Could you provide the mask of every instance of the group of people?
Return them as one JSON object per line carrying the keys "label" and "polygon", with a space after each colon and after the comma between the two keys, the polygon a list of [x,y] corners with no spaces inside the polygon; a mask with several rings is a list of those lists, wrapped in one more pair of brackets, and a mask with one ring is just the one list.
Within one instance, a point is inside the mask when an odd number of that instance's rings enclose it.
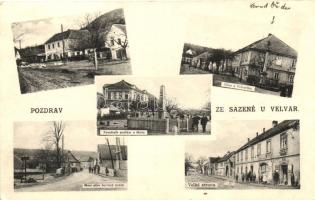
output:
{"label": "group of people", "polygon": [[[255,172],[253,172],[249,171],[251,172],[241,173],[240,181],[243,182],[256,182],[256,176]],[[237,174],[235,177],[237,182],[238,181],[239,181],[238,178],[239,180],[239,176]]]}
{"label": "group of people", "polygon": [[194,115],[192,118],[192,131],[194,132],[198,132],[199,120],[202,127],[202,132],[205,133],[206,131],[206,126],[209,120],[207,116],[204,113],[202,117],[197,116],[199,115]]}
{"label": "group of people", "polygon": [[100,172],[100,166],[98,165],[94,165],[94,167],[90,166],[89,167],[89,173],[99,174]]}
{"label": "group of people", "polygon": [[[257,180],[257,183],[266,184],[268,183],[267,176],[267,175],[268,174],[264,173],[259,176],[258,175],[258,180],[255,173],[256,172],[253,172],[249,171],[251,172],[241,173],[240,178],[238,174],[236,174],[235,178],[237,182],[245,182],[249,183],[251,182],[256,183],[256,178]],[[280,183],[280,175],[278,171],[279,170],[275,170],[272,175],[272,182],[274,186],[279,185]],[[291,185],[292,186],[299,186],[299,182],[297,178],[295,176],[293,172],[290,177]],[[283,177],[281,181],[281,184],[288,185],[288,178],[286,174],[283,174]]]}

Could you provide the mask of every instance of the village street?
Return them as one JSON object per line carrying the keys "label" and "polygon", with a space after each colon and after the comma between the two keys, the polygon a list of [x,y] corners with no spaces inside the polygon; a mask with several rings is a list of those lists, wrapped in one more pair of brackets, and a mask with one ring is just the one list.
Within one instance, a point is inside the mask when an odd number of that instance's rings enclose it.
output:
{"label": "village street", "polygon": [[[238,84],[245,84],[240,82],[239,81],[237,77],[235,77],[219,74],[213,74],[213,85],[216,86],[221,86],[221,82],[226,82]],[[189,68],[187,64],[185,64],[181,66],[181,74],[209,74],[209,72],[205,70],[199,69],[192,67]],[[280,92],[276,92],[269,90],[264,89],[257,87],[255,87],[255,92],[267,94],[270,94],[280,96]]]}
{"label": "village street", "polygon": [[69,62],[64,65],[58,66],[47,66],[47,68],[19,68],[19,79],[20,83],[21,93],[26,93],[52,89],[63,88],[81,85],[86,85],[94,83],[94,75],[112,75],[131,74],[131,68],[129,62],[123,62],[103,63],[99,63],[98,70],[94,70],[93,64],[86,61],[77,61],[73,62]]}
{"label": "village street", "polygon": [[[288,189],[288,188],[292,189],[292,187],[288,186],[279,186],[275,187],[271,185],[256,184],[250,183],[239,183],[234,181],[234,180],[223,177],[222,178],[218,176],[208,176],[195,173],[195,174],[190,175],[185,177],[185,180],[186,184],[189,183],[195,182],[212,183],[216,183],[218,184],[218,188],[215,189]],[[196,188],[192,188],[190,189],[194,189]],[[215,188],[210,188],[213,189]]]}
{"label": "village street", "polygon": [[90,173],[86,169],[80,172],[74,173],[63,179],[62,180],[42,185],[36,185],[17,189],[14,191],[23,192],[30,192],[51,191],[80,191],[101,190],[105,190],[103,189],[92,189],[82,188],[83,184],[95,184],[116,183],[127,183],[126,178],[124,177],[105,177],[105,175],[97,175]]}

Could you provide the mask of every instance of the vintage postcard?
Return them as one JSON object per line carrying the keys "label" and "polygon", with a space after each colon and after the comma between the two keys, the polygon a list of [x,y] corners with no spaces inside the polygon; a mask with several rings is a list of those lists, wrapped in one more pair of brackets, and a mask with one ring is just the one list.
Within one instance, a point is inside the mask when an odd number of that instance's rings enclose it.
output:
{"label": "vintage postcard", "polygon": [[193,189],[298,189],[301,187],[300,174],[300,125],[299,120],[269,121],[258,120],[246,121],[217,121],[217,131],[220,133],[215,141],[187,141],[185,152],[185,176],[186,188]]}
{"label": "vintage postcard", "polygon": [[[213,85],[215,86],[252,92],[275,95],[285,97],[292,97],[298,54],[296,49],[298,37],[294,31],[290,37],[287,33],[291,29],[280,29],[273,31],[272,24],[266,25],[252,24],[251,31],[244,32],[241,22],[236,22],[232,19],[216,17],[218,18],[209,18],[204,24],[215,27],[218,23],[229,23],[231,26],[227,26],[226,31],[220,30],[221,34],[216,34],[213,32],[203,32],[204,27],[199,26],[203,24],[196,25],[196,28],[188,28],[187,41],[183,46],[180,74],[213,74]],[[236,41],[235,35],[238,36]]]}
{"label": "vintage postcard", "polygon": [[99,135],[113,135],[117,134],[128,135],[187,135],[210,134],[211,114],[211,103],[210,99],[211,89],[211,75],[192,75],[190,76],[156,77],[134,77],[130,76],[120,77],[104,76],[96,78],[97,92],[97,123]]}
{"label": "vintage postcard", "polygon": [[131,74],[129,47],[125,21],[123,9],[118,9],[105,13],[98,11],[91,13],[83,13],[79,16],[75,16],[59,18],[51,18],[32,21],[18,22],[12,24],[12,31],[13,35],[15,56],[19,78],[20,88],[22,94],[40,91],[84,85],[93,84],[95,75],[102,75]]}
{"label": "vintage postcard", "polygon": [[16,192],[73,191],[117,190],[123,190],[127,189],[128,162],[127,145],[126,139],[122,137],[98,137],[94,135],[95,124],[91,121],[50,121],[46,122],[14,122],[14,189]]}

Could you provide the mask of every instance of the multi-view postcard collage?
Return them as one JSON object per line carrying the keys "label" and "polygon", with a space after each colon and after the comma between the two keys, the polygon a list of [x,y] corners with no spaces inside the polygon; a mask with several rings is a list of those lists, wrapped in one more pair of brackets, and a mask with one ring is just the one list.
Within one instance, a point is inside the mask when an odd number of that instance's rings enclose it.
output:
{"label": "multi-view postcard collage", "polygon": [[[33,192],[94,191],[127,192],[134,189],[135,176],[152,180],[156,177],[144,178],[145,174],[154,175],[153,170],[157,170],[157,176],[164,173],[172,179],[173,168],[177,168],[176,176],[178,187],[187,192],[206,192],[210,194],[212,190],[267,189],[299,190],[303,185],[300,169],[300,107],[295,102],[298,92],[295,82],[299,72],[299,39],[302,29],[297,30],[289,26],[277,25],[277,18],[270,17],[258,22],[244,21],[229,17],[186,14],[179,27],[181,34],[178,41],[174,41],[173,19],[169,20],[168,30],[156,28],[152,30],[134,20],[142,14],[129,11],[125,4],[107,8],[105,3],[103,7],[62,17],[34,18],[10,22],[11,50],[15,57],[14,66],[19,102],[28,106],[18,105],[21,115],[12,120],[12,150],[8,150],[11,154],[6,161],[9,169],[1,168],[8,173],[6,180],[13,193]],[[155,67],[175,65],[169,72],[154,74],[137,73],[142,70],[153,70],[152,66],[138,66],[139,60],[151,58],[156,51],[156,59],[145,62]],[[264,4],[251,5],[248,1],[247,10],[263,10]],[[64,116],[71,104],[75,104],[74,117]],[[75,114],[89,110],[88,116],[94,115],[90,121]],[[75,96],[67,95],[67,105],[62,102],[62,93],[69,94],[74,90]],[[141,45],[137,44],[142,31],[148,32]],[[175,161],[163,160],[163,156],[170,159],[170,155],[177,155]],[[156,16],[151,23],[163,24]],[[38,97],[40,105],[30,102]],[[256,101],[266,103],[264,110]],[[35,118],[25,118],[25,111]],[[42,101],[45,95],[50,99],[46,102]],[[152,157],[148,155],[154,148],[155,152]],[[143,182],[144,189],[151,184]],[[167,162],[172,165],[167,172]],[[169,15],[169,10],[165,8],[165,15]],[[145,166],[155,166],[152,170]],[[153,45],[165,42],[157,47]],[[172,55],[164,56],[173,51]],[[170,39],[165,38],[170,33]],[[164,55],[158,54],[165,51]]]}

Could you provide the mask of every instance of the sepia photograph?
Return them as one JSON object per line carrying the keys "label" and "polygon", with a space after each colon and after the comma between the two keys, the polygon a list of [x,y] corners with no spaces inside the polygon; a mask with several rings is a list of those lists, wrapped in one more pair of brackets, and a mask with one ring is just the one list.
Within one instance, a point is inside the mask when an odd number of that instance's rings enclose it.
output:
{"label": "sepia photograph", "polygon": [[46,122],[14,122],[14,191],[21,192],[81,191],[120,190],[127,190],[127,164],[128,160],[127,153],[127,142],[124,137],[99,137],[95,135],[95,124],[91,121],[50,121]]}
{"label": "sepia photograph", "polygon": [[218,121],[216,125],[217,139],[212,141],[191,141],[186,141],[185,150],[185,179],[186,189],[300,189],[300,127],[299,120],[269,121],[251,120],[253,121],[242,121],[236,120],[234,121]]}
{"label": "sepia photograph", "polygon": [[15,56],[19,78],[20,90],[22,94],[54,89],[93,84],[95,75],[126,75],[131,74],[131,70],[128,39],[125,19],[123,9],[117,9],[105,13],[100,11],[96,11],[91,13],[83,13],[78,16],[68,16],[13,23],[12,28]]}
{"label": "sepia photograph", "polygon": [[113,134],[160,135],[209,135],[211,131],[211,104],[210,99],[212,80],[211,76],[207,75],[192,75],[190,76],[150,77],[116,76],[98,76],[96,80],[97,90],[97,126],[99,135]]}
{"label": "sepia photograph", "polygon": [[[214,86],[273,95],[284,97],[292,97],[297,58],[296,41],[295,41],[297,33],[279,29],[274,31],[272,25],[252,25],[251,31],[244,31],[244,23],[232,21],[231,19],[228,28],[230,30],[222,30],[225,28],[219,28],[216,32],[202,31],[208,27],[215,26],[219,23],[227,23],[228,19],[220,20],[220,17],[216,22],[211,21],[202,23],[195,28],[189,28],[187,36],[187,42],[183,47],[180,74],[213,74],[213,84]],[[292,36],[287,34],[292,32]],[[250,22],[246,25],[250,26]],[[198,26],[205,25],[202,27]]]}

